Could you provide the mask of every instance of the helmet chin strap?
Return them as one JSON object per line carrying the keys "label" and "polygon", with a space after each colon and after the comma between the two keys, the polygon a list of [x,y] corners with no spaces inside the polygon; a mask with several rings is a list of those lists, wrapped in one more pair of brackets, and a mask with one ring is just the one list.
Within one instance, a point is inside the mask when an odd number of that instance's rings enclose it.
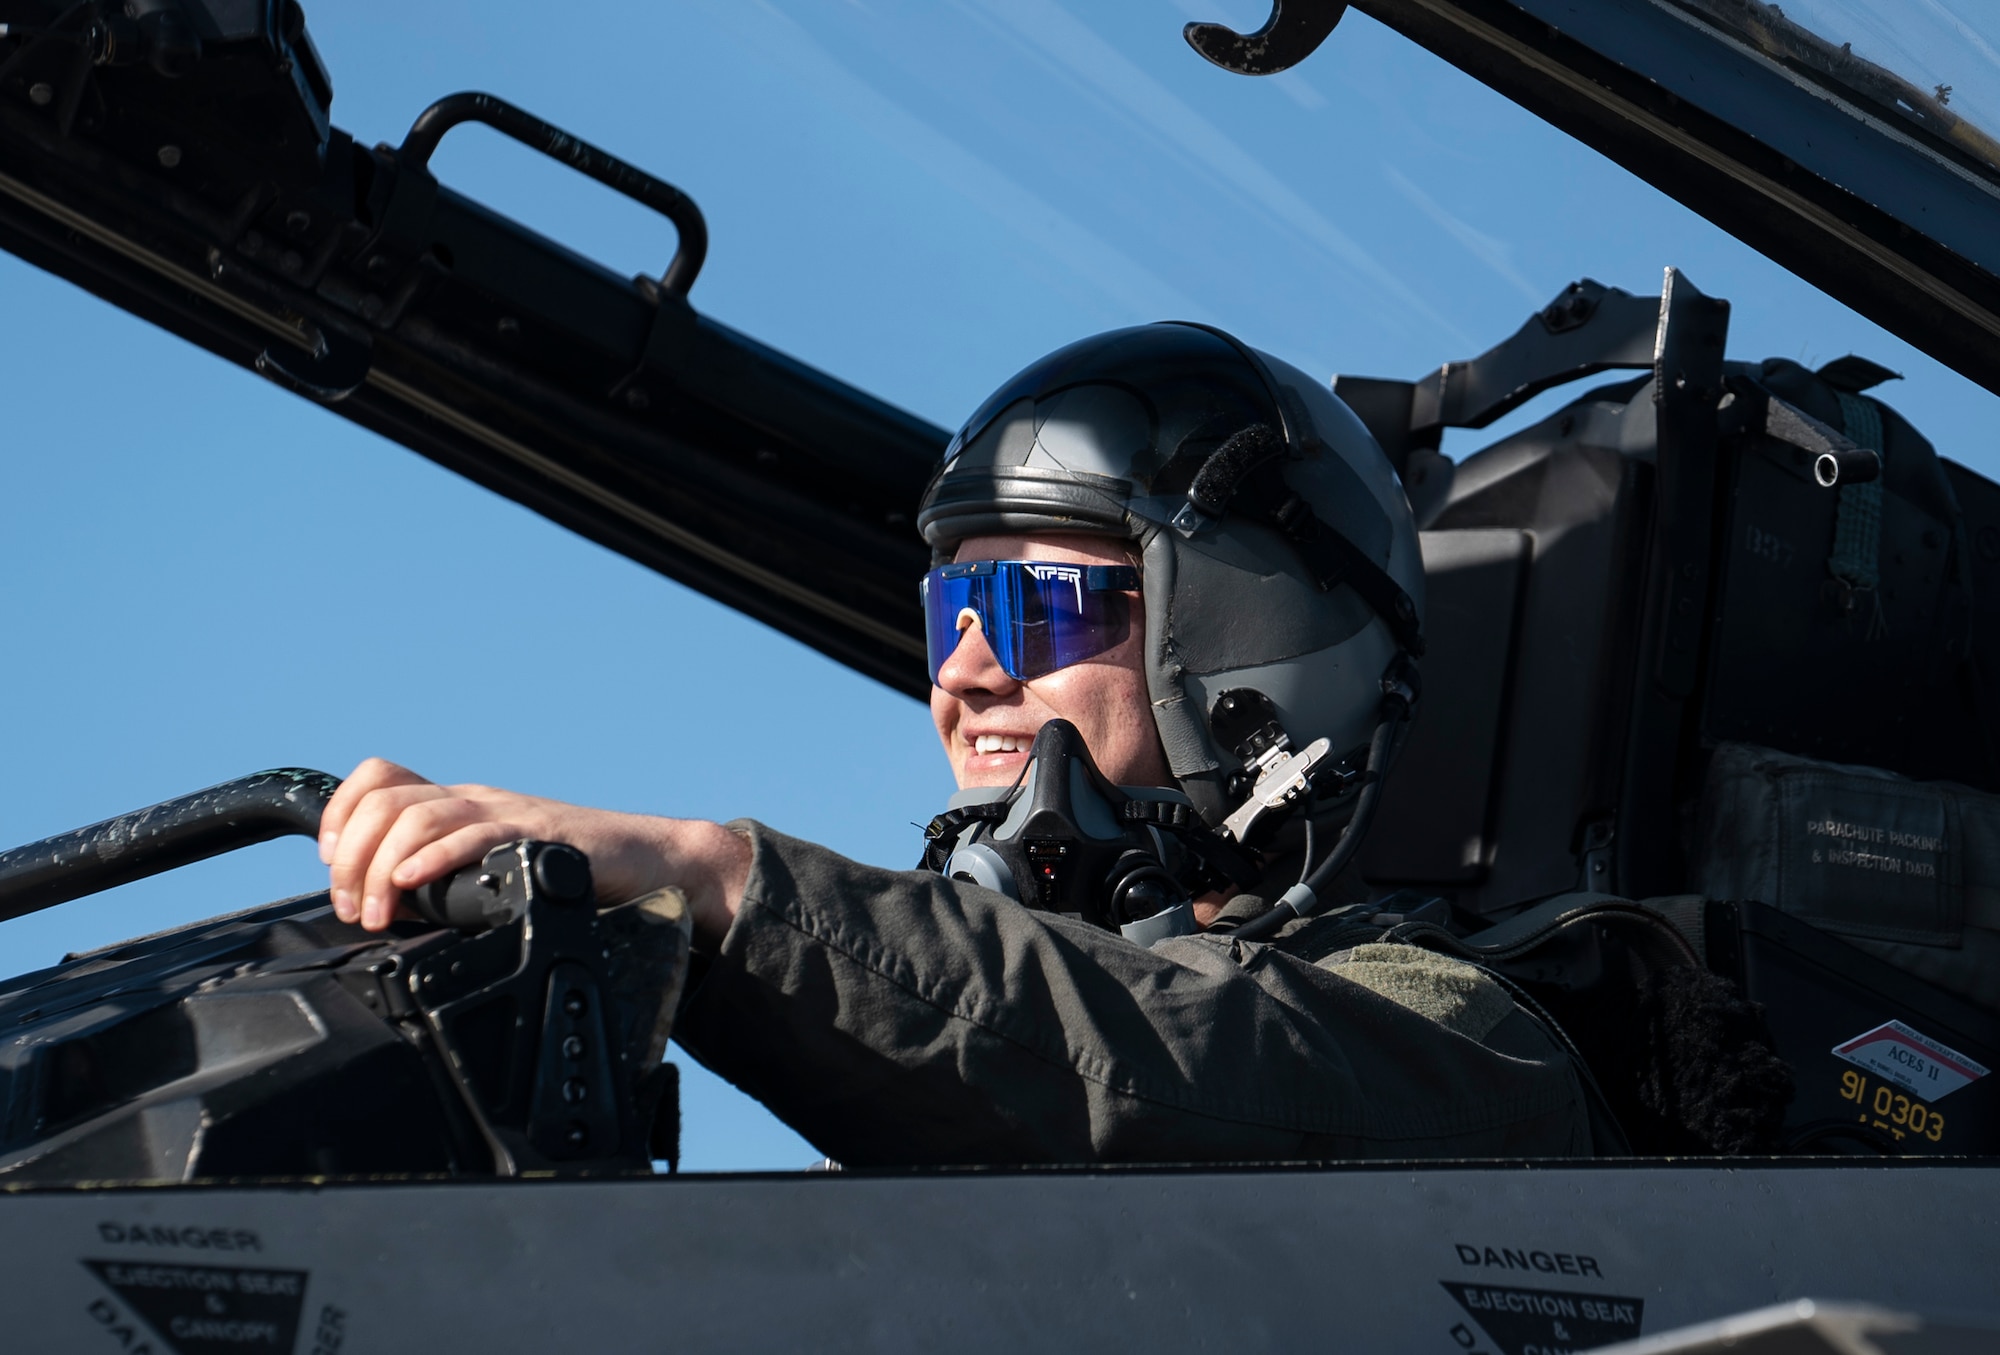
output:
{"label": "helmet chin strap", "polygon": [[1308,859],[1309,874],[1283,894],[1273,907],[1228,934],[1242,940],[1267,940],[1293,921],[1317,915],[1325,906],[1318,895],[1336,880],[1358,850],[1378,807],[1388,761],[1413,711],[1417,697],[1417,676],[1406,654],[1401,654],[1382,681],[1383,695],[1380,716],[1371,738],[1355,808],[1329,856],[1315,868]]}

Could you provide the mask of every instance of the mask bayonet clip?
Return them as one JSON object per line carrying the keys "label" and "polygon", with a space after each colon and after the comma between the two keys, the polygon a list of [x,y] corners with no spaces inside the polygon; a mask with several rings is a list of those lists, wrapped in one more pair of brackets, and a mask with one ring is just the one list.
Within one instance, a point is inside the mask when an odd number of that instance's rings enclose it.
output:
{"label": "mask bayonet clip", "polygon": [[1264,749],[1245,769],[1257,777],[1247,800],[1225,819],[1221,832],[1240,843],[1246,843],[1260,820],[1268,814],[1284,812],[1312,792],[1314,771],[1331,753],[1331,740],[1322,737],[1298,752],[1289,752],[1289,740],[1281,738]]}

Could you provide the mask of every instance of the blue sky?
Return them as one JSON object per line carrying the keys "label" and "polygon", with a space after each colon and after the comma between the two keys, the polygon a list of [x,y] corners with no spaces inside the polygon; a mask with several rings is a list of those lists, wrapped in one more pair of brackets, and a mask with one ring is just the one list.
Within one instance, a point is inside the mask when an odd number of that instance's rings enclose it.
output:
{"label": "blue sky", "polygon": [[[647,5],[320,1],[307,16],[335,84],[334,120],[364,142],[395,141],[430,100],[465,87],[496,92],[680,185],[704,207],[714,243],[691,300],[720,320],[946,426],[1039,353],[1101,328],[1170,317],[1212,320],[1312,371],[1410,377],[1493,344],[1576,276],[1651,292],[1670,262],[1734,305],[1731,355],[1822,361],[1860,351],[1908,375],[1884,392],[1951,456],[1993,475],[1993,399],[1470,80],[1352,11],[1318,56],[1281,78],[1247,81],[1207,67],[1178,37],[1189,17],[1257,25],[1265,7],[1243,0],[1063,5],[1054,0],[685,0]],[[950,785],[922,707],[18,262],[0,255],[0,394],[7,412],[0,465],[0,706],[10,715],[0,778],[0,842],[23,842],[272,764],[345,769],[377,752],[447,780],[476,780],[623,809],[722,818],[746,814],[876,863],[907,865]],[[322,884],[310,846],[283,841],[0,926],[0,971]],[[659,271],[674,247],[667,224],[483,129],[454,131],[433,163],[446,182],[623,272]],[[798,1167],[812,1151],[746,1099],[691,1069],[685,1103],[689,1167]],[[530,640],[497,642],[493,616],[540,617]],[[1447,443],[1461,456],[1506,427]]]}

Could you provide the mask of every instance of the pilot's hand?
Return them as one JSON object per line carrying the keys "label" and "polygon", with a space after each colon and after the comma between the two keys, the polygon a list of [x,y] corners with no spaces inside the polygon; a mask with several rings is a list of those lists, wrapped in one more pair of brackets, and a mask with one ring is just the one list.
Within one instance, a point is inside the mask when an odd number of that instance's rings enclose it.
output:
{"label": "pilot's hand", "polygon": [[401,893],[480,861],[489,849],[524,837],[559,842],[579,848],[589,858],[600,904],[617,904],[672,884],[687,894],[698,944],[717,945],[735,913],[748,872],[750,851],[746,840],[718,825],[597,810],[479,785],[438,785],[405,768],[378,758],[369,758],[344,781],[324,811],[319,839],[320,858],[330,867],[332,904],[338,917],[374,931],[386,927],[395,913]]}

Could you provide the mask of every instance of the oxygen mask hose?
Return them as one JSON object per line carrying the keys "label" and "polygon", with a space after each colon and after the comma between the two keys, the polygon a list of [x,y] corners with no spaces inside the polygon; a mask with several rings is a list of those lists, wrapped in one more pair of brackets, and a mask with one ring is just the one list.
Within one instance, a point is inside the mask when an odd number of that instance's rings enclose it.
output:
{"label": "oxygen mask hose", "polygon": [[1378,807],[1386,768],[1403,726],[1412,712],[1412,694],[1407,686],[1385,684],[1389,689],[1385,696],[1383,715],[1374,731],[1369,744],[1362,785],[1356,799],[1354,810],[1327,859],[1296,885],[1286,891],[1272,908],[1226,934],[1234,939],[1259,941],[1269,939],[1294,920],[1314,916],[1323,909],[1318,895],[1338,877],[1357,852]]}

